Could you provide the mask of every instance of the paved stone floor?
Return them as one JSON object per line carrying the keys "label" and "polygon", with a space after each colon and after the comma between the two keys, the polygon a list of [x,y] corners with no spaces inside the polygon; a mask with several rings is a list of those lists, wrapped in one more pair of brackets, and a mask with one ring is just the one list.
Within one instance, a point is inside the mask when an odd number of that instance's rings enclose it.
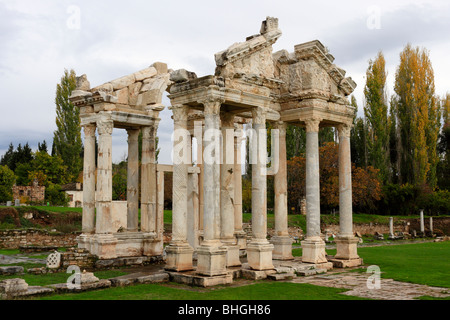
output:
{"label": "paved stone floor", "polygon": [[294,283],[307,283],[320,286],[329,287],[351,289],[344,293],[346,295],[381,300],[411,300],[423,296],[429,296],[442,298],[446,297],[450,297],[450,288],[445,288],[433,287],[396,281],[389,279],[385,279],[381,278],[379,289],[369,289],[367,283],[368,278],[375,274],[370,273],[348,272],[337,273],[339,272],[328,272],[330,273],[306,277],[297,277],[290,281]]}
{"label": "paved stone floor", "polygon": [[[46,259],[36,258],[32,258],[34,257],[30,254],[25,255],[27,256],[21,254],[18,254],[14,255],[0,255],[0,265],[10,265],[24,263],[30,263],[41,264],[45,265],[46,263]],[[38,253],[40,254],[35,254],[41,256],[50,253]]]}

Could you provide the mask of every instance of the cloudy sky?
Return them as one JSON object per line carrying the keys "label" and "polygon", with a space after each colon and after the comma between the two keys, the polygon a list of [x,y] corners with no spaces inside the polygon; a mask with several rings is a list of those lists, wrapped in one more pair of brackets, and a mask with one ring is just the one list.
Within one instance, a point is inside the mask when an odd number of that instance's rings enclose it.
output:
{"label": "cloudy sky", "polygon": [[[274,51],[286,49],[292,52],[296,44],[318,39],[327,47],[336,58],[335,63],[359,84],[355,94],[362,110],[364,78],[369,59],[373,59],[381,49],[387,61],[389,94],[393,94],[393,83],[400,52],[408,42],[415,46],[426,47],[429,51],[435,74],[436,93],[441,96],[450,90],[450,64],[447,56],[450,51],[450,2],[445,0],[439,1],[357,1],[305,1],[231,0],[223,1],[201,0],[181,1],[131,0],[127,1],[105,0],[84,1],[70,0],[0,0],[0,156],[5,152],[10,142],[16,146],[28,142],[34,150],[44,139],[51,145],[55,123],[55,89],[65,69],[74,69],[78,75],[87,74],[92,87],[147,67],[157,61],[166,62],[171,69],[183,68],[196,72],[198,76],[213,74],[215,69],[214,54],[237,42],[244,41],[247,36],[259,33],[261,22],[268,16],[278,17],[283,36],[274,46]],[[161,116],[162,120],[159,132],[161,143],[160,163],[170,163],[172,121],[169,110],[164,110]],[[126,134],[121,130],[115,130],[113,142],[114,162],[126,157]],[[169,105],[167,97],[164,102]]]}

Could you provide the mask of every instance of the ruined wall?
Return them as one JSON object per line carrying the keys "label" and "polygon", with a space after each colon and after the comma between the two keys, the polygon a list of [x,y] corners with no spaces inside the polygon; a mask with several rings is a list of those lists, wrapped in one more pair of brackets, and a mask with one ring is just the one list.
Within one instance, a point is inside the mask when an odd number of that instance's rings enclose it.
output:
{"label": "ruined wall", "polygon": [[78,236],[78,233],[64,234],[60,233],[54,234],[47,231],[36,229],[28,229],[24,230],[0,230],[0,248],[7,249],[18,249],[22,246],[43,246],[66,247],[71,247],[77,245],[76,237]]}

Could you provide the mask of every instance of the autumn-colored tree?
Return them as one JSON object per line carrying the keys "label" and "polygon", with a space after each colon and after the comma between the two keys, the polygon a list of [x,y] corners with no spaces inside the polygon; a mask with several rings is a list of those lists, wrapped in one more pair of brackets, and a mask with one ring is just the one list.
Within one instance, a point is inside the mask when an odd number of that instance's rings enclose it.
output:
{"label": "autumn-colored tree", "polygon": [[439,158],[437,152],[437,142],[440,126],[440,118],[439,105],[435,96],[434,74],[428,51],[408,44],[400,54],[400,64],[396,72],[394,89],[397,95],[397,123],[399,127],[400,153],[400,183],[408,182],[417,186],[428,184],[432,187],[436,187],[437,181],[436,170]]}
{"label": "autumn-colored tree", "polygon": [[364,112],[367,128],[367,144],[368,164],[380,170],[380,176],[383,182],[389,181],[389,142],[388,111],[385,88],[387,75],[385,68],[385,60],[382,52],[380,51],[375,59],[369,61],[369,66],[366,72],[366,84],[364,90],[365,101]]}
{"label": "autumn-colored tree", "polygon": [[[321,190],[321,205],[329,209],[339,207],[339,183],[338,152],[339,146],[334,143],[327,143],[319,149],[320,188]],[[381,187],[381,183],[378,177],[378,170],[370,166],[366,169],[362,168],[356,168],[353,164],[352,169],[353,203],[354,207],[363,210],[374,210],[376,201],[380,200],[382,192]],[[305,187],[306,161],[303,154],[302,156],[292,158],[287,164],[288,176],[288,195],[289,207],[294,207],[299,208],[301,200],[305,197]]]}

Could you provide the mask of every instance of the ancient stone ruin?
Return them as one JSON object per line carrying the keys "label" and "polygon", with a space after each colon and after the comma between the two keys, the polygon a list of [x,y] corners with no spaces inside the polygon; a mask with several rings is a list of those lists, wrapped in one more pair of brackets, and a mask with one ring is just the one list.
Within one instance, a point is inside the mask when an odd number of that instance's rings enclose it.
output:
{"label": "ancient stone ruin", "polygon": [[[350,131],[355,111],[347,99],[357,85],[333,62],[334,58],[323,44],[318,40],[296,45],[293,52],[283,50],[273,53],[272,46],[282,34],[278,27],[278,19],[269,17],[263,23],[259,34],[253,35],[215,55],[216,74],[198,78],[195,73],[184,70],[169,70],[166,64],[156,63],[143,70],[91,89],[86,77],[79,78],[78,87],[70,99],[79,108],[85,136],[83,206],[83,233],[79,238],[79,246],[103,259],[163,255],[163,171],[173,171],[173,205],[172,240],[166,248],[166,270],[176,272],[195,270],[195,274],[212,278],[226,275],[228,268],[241,266],[240,251],[245,250],[250,270],[261,271],[274,269],[274,260],[292,260],[292,240],[288,232],[286,149],[286,125],[290,124],[305,127],[307,135],[306,156],[306,195],[307,235],[301,243],[303,251],[302,262],[317,265],[328,263],[320,227],[319,153],[318,134],[320,127],[336,127],[339,133],[340,231],[336,239],[337,253],[333,260],[344,266],[361,264],[357,251],[357,239],[353,235],[350,142]],[[112,201],[112,179],[111,134],[114,127],[128,131],[128,189],[126,206]],[[252,124],[252,237],[248,242],[242,224],[241,148],[244,124]],[[155,164],[155,142],[164,91],[169,93],[175,133],[173,166]],[[267,214],[266,193],[267,175],[274,175],[275,205],[275,236],[267,241]],[[266,122],[271,123],[276,139],[270,168],[267,168]],[[95,177],[95,130],[98,130],[98,169]],[[138,159],[138,132],[142,132],[142,158]],[[193,166],[192,147],[197,142],[197,161]],[[139,192],[141,213],[140,230],[138,222]]]}

